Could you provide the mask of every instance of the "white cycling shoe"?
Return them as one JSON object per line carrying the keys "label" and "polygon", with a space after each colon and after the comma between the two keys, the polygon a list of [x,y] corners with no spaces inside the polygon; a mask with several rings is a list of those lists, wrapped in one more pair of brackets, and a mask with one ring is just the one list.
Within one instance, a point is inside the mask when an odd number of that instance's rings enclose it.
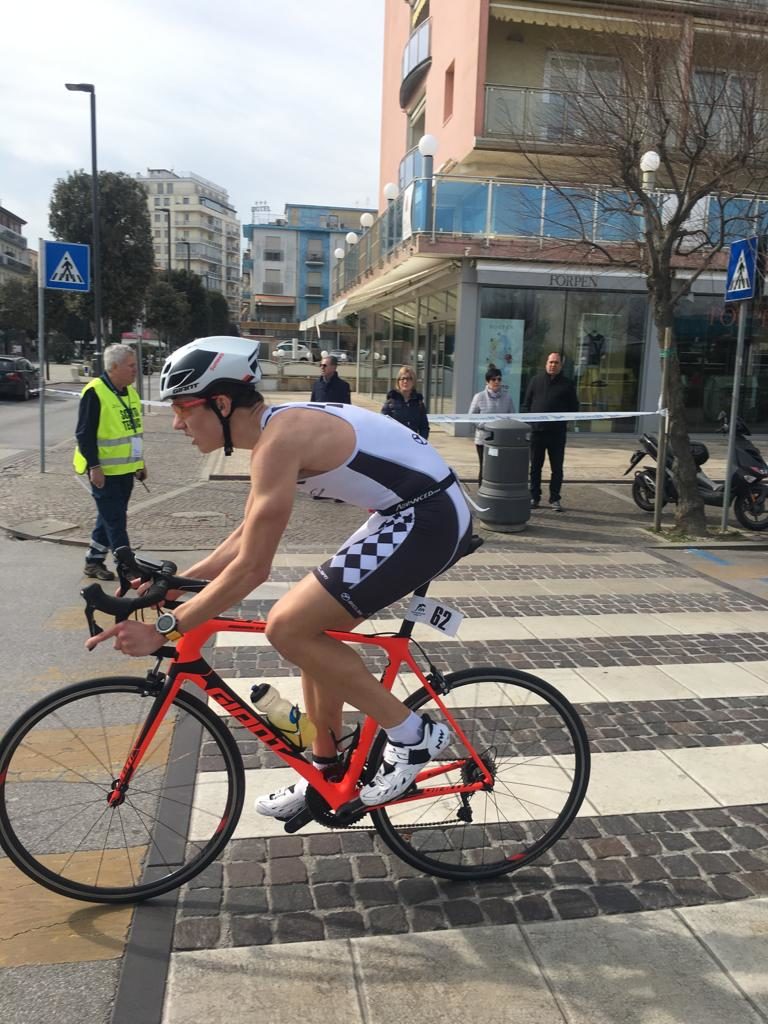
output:
{"label": "white cycling shoe", "polygon": [[255,803],[255,809],[260,814],[283,821],[287,821],[296,814],[303,810],[306,805],[306,799],[307,781],[302,778],[294,784],[279,789],[273,793],[259,797]]}
{"label": "white cycling shoe", "polygon": [[427,714],[422,715],[423,731],[421,740],[412,745],[400,744],[390,741],[385,746],[381,766],[372,782],[362,787],[358,795],[362,803],[368,806],[383,804],[401,797],[409,788],[420,771],[441,752],[447,748],[452,735],[451,730],[443,724],[433,722]]}

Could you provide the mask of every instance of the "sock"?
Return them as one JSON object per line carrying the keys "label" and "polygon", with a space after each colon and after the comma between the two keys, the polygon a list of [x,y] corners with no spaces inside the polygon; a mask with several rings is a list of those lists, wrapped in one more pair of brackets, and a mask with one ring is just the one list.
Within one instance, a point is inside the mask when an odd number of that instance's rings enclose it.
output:
{"label": "sock", "polygon": [[387,734],[389,740],[400,745],[413,745],[422,739],[424,726],[421,717],[413,712],[409,712],[406,718],[398,725],[386,730]]}

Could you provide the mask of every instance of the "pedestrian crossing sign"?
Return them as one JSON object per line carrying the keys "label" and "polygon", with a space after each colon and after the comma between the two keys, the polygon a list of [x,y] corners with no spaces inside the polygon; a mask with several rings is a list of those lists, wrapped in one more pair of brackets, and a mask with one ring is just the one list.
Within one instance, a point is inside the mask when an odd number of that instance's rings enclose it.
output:
{"label": "pedestrian crossing sign", "polygon": [[44,241],[43,246],[44,288],[84,292],[90,290],[90,246],[76,243]]}
{"label": "pedestrian crossing sign", "polygon": [[730,302],[752,299],[755,293],[758,241],[757,236],[737,241],[731,244],[726,282],[725,301]]}

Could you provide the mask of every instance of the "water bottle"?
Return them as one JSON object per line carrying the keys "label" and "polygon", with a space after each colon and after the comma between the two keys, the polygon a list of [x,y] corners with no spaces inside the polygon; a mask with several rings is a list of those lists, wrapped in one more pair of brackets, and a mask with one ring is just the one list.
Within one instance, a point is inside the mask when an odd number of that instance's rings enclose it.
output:
{"label": "water bottle", "polygon": [[298,705],[292,705],[288,700],[284,699],[274,687],[268,684],[254,685],[251,691],[251,700],[259,712],[271,726],[293,746],[301,750],[311,744],[317,733],[316,727],[305,713],[301,712]]}

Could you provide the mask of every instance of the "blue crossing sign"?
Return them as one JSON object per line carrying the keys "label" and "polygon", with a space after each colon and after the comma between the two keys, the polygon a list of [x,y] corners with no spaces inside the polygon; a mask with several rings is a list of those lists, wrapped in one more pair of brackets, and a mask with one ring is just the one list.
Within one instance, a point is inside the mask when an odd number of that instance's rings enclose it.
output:
{"label": "blue crossing sign", "polygon": [[725,302],[732,302],[753,299],[755,292],[757,265],[758,237],[751,237],[731,243],[726,281]]}
{"label": "blue crossing sign", "polygon": [[86,292],[90,290],[90,245],[65,242],[44,241],[42,255],[44,271],[43,278],[43,287],[47,289],[55,289],[71,291]]}

